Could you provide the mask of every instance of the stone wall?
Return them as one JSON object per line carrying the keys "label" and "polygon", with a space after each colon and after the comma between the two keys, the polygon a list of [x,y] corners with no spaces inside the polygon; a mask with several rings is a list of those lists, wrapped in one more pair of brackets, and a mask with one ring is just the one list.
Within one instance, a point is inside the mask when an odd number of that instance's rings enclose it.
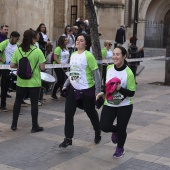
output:
{"label": "stone wall", "polygon": [[98,17],[99,28],[99,32],[103,33],[102,34],[102,36],[100,38],[101,42],[101,46],[103,46],[103,41],[106,40],[110,40],[114,43],[115,38],[117,29],[121,26],[120,25],[124,24],[124,16],[123,18],[124,12],[124,2],[123,4],[121,0],[115,0],[111,1],[105,0],[101,0],[99,1],[95,1],[97,17]]}
{"label": "stone wall", "polygon": [[22,36],[25,30],[31,28],[36,29],[39,25],[41,23],[45,23],[46,27],[47,27],[47,31],[50,38],[51,40],[53,37],[53,0],[27,0],[1,0],[0,3],[0,5],[4,7],[5,8],[1,8],[0,13],[0,23],[9,25],[9,32],[14,31],[14,30],[19,32]]}

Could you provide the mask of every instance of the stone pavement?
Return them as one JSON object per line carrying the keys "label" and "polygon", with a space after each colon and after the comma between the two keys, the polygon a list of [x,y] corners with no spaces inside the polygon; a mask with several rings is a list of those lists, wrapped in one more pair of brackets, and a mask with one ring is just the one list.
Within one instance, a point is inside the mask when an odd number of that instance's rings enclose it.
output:
{"label": "stone pavement", "polygon": [[[7,108],[10,110],[7,113],[0,111],[0,170],[170,170],[170,86],[165,86],[150,84],[148,83],[157,82],[163,82],[165,75],[165,61],[161,60],[154,60],[140,63],[145,66],[144,70],[137,77],[137,90],[134,99],[134,110],[127,129],[128,135],[125,147],[126,153],[122,158],[116,159],[112,156],[116,147],[110,140],[110,134],[102,133],[102,139],[101,143],[97,145],[93,143],[94,137],[94,132],[90,122],[86,115],[83,111],[78,109],[75,116],[75,133],[73,141],[73,145],[65,149],[61,149],[58,147],[59,143],[63,141],[64,135],[64,98],[59,98],[59,101],[54,101],[50,99],[50,95],[45,95],[46,101],[44,105],[39,107],[39,124],[44,127],[44,131],[34,134],[30,133],[31,125],[30,106],[22,107],[21,111],[22,115],[20,115],[18,125],[18,130],[14,132],[10,130],[13,102],[14,104],[15,93],[12,93],[12,99],[7,99]],[[99,114],[102,110],[98,110]]]}

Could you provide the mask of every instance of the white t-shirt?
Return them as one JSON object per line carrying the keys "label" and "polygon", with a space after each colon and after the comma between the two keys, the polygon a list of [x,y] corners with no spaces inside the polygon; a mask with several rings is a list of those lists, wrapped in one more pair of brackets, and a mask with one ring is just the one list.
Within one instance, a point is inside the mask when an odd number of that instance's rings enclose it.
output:
{"label": "white t-shirt", "polygon": [[39,47],[39,43],[37,42],[35,42],[34,47],[35,45],[38,49]]}
{"label": "white t-shirt", "polygon": [[110,49],[108,50],[107,51],[106,59],[111,59],[113,55],[112,49],[111,51]]}
{"label": "white t-shirt", "polygon": [[48,40],[48,39],[47,35],[42,32],[41,33],[45,42],[49,41]]}
{"label": "white t-shirt", "polygon": [[67,37],[68,41],[68,44],[65,46],[68,48],[72,48],[70,47],[74,48],[75,46],[75,37],[72,33],[72,36],[64,34],[61,36],[63,36]]}
{"label": "white t-shirt", "polygon": [[[130,68],[127,66],[124,70],[120,71],[115,70],[114,65],[114,64],[107,66],[106,83],[106,85],[108,81],[115,77],[119,78],[121,81],[121,87],[123,87],[125,89],[132,90],[130,91],[135,91],[136,88],[134,76]],[[133,102],[132,97],[128,97],[124,96],[118,91],[114,90],[116,91],[111,95],[113,96],[113,100],[109,101],[106,98],[104,105],[110,106],[112,107],[116,107],[125,106],[133,104]]]}
{"label": "white t-shirt", "polygon": [[97,63],[93,55],[89,51],[85,51],[79,55],[77,51],[73,53],[72,54],[70,60],[70,74],[69,76],[70,82],[74,88],[79,90],[86,89],[90,88],[90,87],[94,86],[95,82],[93,76],[93,71],[97,69],[98,67]]}
{"label": "white t-shirt", "polygon": [[68,63],[69,59],[69,51],[65,49],[63,50],[61,50],[60,56],[61,56],[60,60],[61,64],[65,64]]}
{"label": "white t-shirt", "polygon": [[12,62],[11,61],[11,59],[14,52],[18,47],[17,48],[17,44],[13,44],[13,46],[9,41],[8,44],[4,51],[6,58],[6,63]]}
{"label": "white t-shirt", "polygon": [[[61,64],[67,64],[69,60],[69,51],[66,49],[62,50],[59,46],[57,46],[54,51],[54,55],[55,53],[58,57],[58,61],[59,60]],[[56,61],[52,62],[55,64],[56,64]]]}

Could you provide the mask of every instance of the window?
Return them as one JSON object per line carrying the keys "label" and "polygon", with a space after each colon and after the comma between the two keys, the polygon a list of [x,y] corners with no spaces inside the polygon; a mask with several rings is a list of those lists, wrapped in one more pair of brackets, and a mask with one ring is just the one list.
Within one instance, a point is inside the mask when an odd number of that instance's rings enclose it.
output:
{"label": "window", "polygon": [[71,24],[72,26],[76,24],[75,23],[77,19],[77,5],[72,5],[71,8]]}

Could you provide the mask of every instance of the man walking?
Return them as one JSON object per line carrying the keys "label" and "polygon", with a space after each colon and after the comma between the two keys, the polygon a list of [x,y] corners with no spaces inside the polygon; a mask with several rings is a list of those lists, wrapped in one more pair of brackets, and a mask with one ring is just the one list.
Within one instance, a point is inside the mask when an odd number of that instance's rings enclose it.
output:
{"label": "man walking", "polygon": [[122,46],[126,40],[125,32],[125,28],[122,24],[119,29],[117,31],[115,39],[116,44]]}

